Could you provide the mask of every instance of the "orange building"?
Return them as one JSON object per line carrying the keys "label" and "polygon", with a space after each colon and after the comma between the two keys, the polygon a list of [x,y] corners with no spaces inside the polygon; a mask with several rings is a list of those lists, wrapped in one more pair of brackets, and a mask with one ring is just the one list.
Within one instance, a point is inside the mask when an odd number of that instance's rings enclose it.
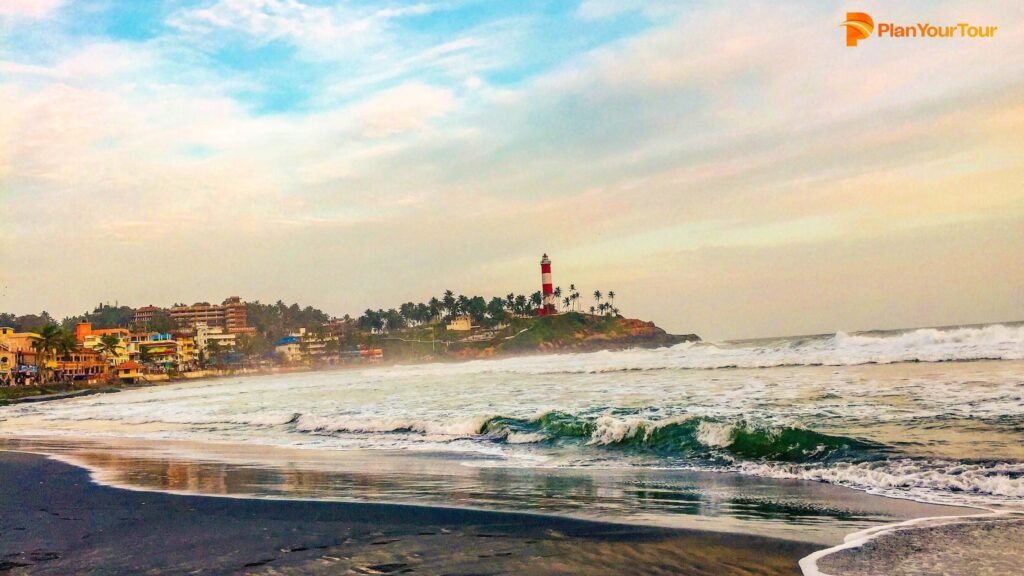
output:
{"label": "orange building", "polygon": [[139,364],[133,361],[129,361],[116,366],[116,375],[118,379],[129,382],[134,382],[141,378],[142,378],[141,367]]}
{"label": "orange building", "polygon": [[67,355],[48,362],[47,366],[52,369],[57,379],[64,379],[94,381],[99,381],[107,376],[108,364],[100,354],[94,351],[82,348],[74,351]]}

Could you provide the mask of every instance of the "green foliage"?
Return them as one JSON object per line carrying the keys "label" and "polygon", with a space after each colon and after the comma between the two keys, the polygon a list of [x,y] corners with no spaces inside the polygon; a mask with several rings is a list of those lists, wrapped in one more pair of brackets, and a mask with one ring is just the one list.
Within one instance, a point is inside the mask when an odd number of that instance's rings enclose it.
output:
{"label": "green foliage", "polygon": [[96,351],[108,358],[117,356],[124,348],[119,338],[113,334],[106,334],[101,337],[98,346],[96,347]]}
{"label": "green foliage", "polygon": [[[312,331],[322,328],[330,319],[329,315],[318,309],[308,306],[301,308],[296,302],[288,306],[280,300],[274,304],[262,304],[257,301],[246,304],[249,325],[256,328],[257,332],[270,343],[285,335],[295,332],[302,328]],[[268,343],[267,350],[271,347]]]}
{"label": "green foliage", "polygon": [[144,330],[150,332],[169,333],[177,328],[177,324],[166,310],[159,310],[154,313],[152,319],[145,325]]}
{"label": "green foliage", "polygon": [[130,307],[126,306],[113,306],[101,304],[90,313],[84,314],[84,320],[93,324],[93,328],[98,329],[126,328],[130,325],[135,311]]}
{"label": "green foliage", "polygon": [[13,328],[17,332],[39,332],[43,327],[55,323],[54,319],[45,311],[38,314],[17,315],[9,313],[0,313],[0,326],[9,327]]}

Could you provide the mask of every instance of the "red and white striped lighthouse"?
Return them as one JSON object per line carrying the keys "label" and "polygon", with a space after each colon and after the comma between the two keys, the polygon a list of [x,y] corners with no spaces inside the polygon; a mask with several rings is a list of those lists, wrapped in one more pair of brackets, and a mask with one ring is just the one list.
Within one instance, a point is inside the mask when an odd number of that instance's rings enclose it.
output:
{"label": "red and white striped lighthouse", "polygon": [[557,313],[555,298],[553,291],[553,286],[551,268],[551,262],[547,254],[544,254],[541,261],[542,283],[543,306],[539,311],[539,315],[552,315]]}

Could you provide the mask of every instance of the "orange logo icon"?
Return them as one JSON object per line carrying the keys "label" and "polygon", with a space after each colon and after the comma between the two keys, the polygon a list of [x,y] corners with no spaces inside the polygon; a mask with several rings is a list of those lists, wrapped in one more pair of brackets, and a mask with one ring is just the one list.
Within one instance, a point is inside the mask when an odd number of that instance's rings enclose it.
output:
{"label": "orange logo icon", "polygon": [[858,41],[866,39],[871,36],[874,29],[874,21],[868,14],[857,12],[848,12],[846,16],[846,20],[840,25],[846,27],[846,44],[849,48],[857,46]]}

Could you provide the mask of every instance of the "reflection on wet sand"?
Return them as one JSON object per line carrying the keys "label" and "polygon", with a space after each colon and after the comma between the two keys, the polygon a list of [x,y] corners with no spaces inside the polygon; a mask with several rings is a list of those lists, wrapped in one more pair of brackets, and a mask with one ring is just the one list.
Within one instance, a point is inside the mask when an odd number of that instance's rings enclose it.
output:
{"label": "reflection on wet sand", "polygon": [[876,497],[826,484],[690,471],[638,469],[530,469],[497,467],[487,460],[462,454],[303,450],[224,444],[197,444],[184,442],[29,440],[0,440],[0,448],[45,453],[90,469],[98,482],[127,488],[189,494],[342,501],[385,502],[547,513],[624,522],[766,535],[832,545],[852,531],[907,518],[970,512],[965,510]]}
{"label": "reflection on wet sand", "polygon": [[779,576],[796,574],[798,559],[814,551],[816,545],[756,536],[580,521],[555,516],[484,512],[455,508],[242,498],[215,498],[126,491],[90,483],[83,469],[32,455],[0,451],[0,485],[7,486],[9,498],[0,498],[0,556],[11,573],[40,575],[95,574],[443,574],[622,575],[683,574],[727,576]]}

